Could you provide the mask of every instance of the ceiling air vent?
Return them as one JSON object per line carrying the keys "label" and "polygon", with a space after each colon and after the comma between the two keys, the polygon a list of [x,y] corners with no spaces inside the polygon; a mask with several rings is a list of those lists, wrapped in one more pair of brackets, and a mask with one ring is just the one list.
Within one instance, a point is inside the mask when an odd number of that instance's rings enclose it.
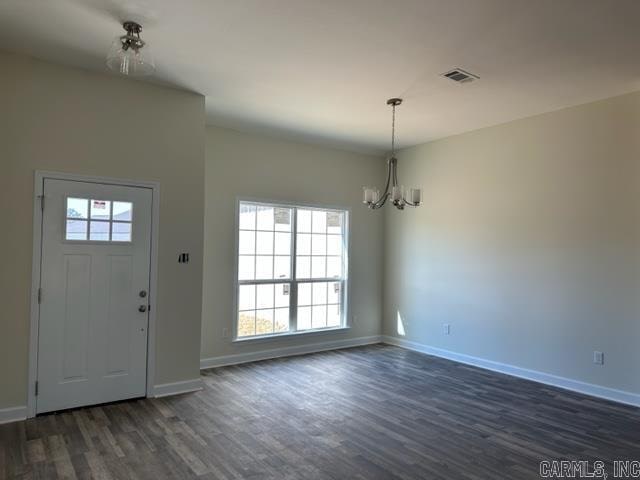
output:
{"label": "ceiling air vent", "polygon": [[453,69],[441,75],[452,80],[458,83],[467,83],[479,79],[479,77],[475,75],[463,70],[459,68]]}

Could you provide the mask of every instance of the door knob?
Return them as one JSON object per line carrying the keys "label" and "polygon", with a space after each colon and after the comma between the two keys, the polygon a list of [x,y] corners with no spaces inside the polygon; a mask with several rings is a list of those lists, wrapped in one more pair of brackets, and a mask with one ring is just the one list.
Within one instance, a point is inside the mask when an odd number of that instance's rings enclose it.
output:
{"label": "door knob", "polygon": [[147,306],[145,305],[140,305],[138,309],[139,312],[143,313],[147,311]]}
{"label": "door knob", "polygon": [[139,293],[139,295],[141,298],[145,298],[147,296],[147,292],[145,290],[141,290]]}

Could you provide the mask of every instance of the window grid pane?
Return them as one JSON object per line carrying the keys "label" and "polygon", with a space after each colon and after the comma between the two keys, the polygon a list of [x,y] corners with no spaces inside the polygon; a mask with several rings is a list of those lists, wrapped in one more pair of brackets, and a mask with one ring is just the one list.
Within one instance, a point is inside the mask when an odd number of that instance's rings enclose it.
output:
{"label": "window grid pane", "polygon": [[237,337],[245,337],[265,335],[289,331],[289,320],[291,283],[279,283],[277,284],[240,284],[238,290],[238,322]]}
{"label": "window grid pane", "polygon": [[[282,207],[275,205],[241,202],[239,210],[238,255],[238,280],[242,282],[238,287],[238,320],[237,337],[268,336],[293,330],[290,324],[291,318],[297,318],[295,330],[300,331],[339,327],[342,323],[342,313],[344,269],[344,212],[311,208]],[[252,304],[247,298],[246,291],[241,292],[240,288],[259,289],[264,293],[255,293]],[[292,286],[297,294],[297,302],[290,306]],[[268,283],[290,278],[293,283]],[[253,261],[253,269],[248,265]]]}
{"label": "window grid pane", "polygon": [[65,240],[74,241],[130,243],[132,239],[133,202],[102,200],[83,198],[67,197],[65,213]]}

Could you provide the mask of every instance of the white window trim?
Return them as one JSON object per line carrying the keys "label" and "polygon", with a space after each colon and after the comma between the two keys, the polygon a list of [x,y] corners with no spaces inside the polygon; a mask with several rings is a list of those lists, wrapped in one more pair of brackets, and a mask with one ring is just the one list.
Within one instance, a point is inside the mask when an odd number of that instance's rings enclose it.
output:
{"label": "white window trim", "polygon": [[[351,329],[351,320],[349,296],[351,285],[351,279],[349,263],[351,252],[350,229],[351,207],[318,203],[286,201],[252,197],[236,196],[234,227],[234,252],[233,295],[232,342],[237,343],[274,340],[303,336],[344,332]],[[338,327],[330,327],[319,329],[287,332],[241,337],[237,335],[238,323],[239,291],[238,287],[240,283],[238,276],[240,202],[268,204],[275,207],[320,209],[341,211],[345,213],[345,219],[343,229],[343,233],[345,248],[344,273],[347,277],[343,280],[344,286],[342,305],[342,325]],[[295,264],[297,230],[295,212],[292,216],[292,266],[291,278],[286,280],[275,279],[257,280],[251,281],[251,283],[282,283],[326,281],[335,281],[335,279],[295,279]]]}

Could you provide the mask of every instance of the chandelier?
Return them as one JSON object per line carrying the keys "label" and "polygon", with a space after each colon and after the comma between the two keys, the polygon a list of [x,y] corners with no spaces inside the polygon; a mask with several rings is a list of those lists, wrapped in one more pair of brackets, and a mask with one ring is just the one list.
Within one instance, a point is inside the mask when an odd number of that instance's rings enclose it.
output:
{"label": "chandelier", "polygon": [[109,69],[124,75],[137,76],[148,75],[154,72],[155,68],[154,61],[149,48],[140,36],[142,29],[141,25],[132,21],[127,21],[122,24],[126,34],[115,38],[106,59],[106,63]]}
{"label": "chandelier", "polygon": [[406,205],[416,207],[421,204],[422,191],[418,188],[411,188],[408,192],[408,198],[405,194],[405,190],[403,185],[398,185],[397,172],[397,159],[395,155],[395,110],[402,102],[402,98],[392,98],[387,101],[387,105],[392,105],[392,127],[391,150],[391,155],[387,163],[388,168],[386,184],[384,191],[381,196],[378,189],[371,187],[363,187],[363,202],[372,210],[381,208],[389,198],[393,205],[400,210],[403,210]]}

